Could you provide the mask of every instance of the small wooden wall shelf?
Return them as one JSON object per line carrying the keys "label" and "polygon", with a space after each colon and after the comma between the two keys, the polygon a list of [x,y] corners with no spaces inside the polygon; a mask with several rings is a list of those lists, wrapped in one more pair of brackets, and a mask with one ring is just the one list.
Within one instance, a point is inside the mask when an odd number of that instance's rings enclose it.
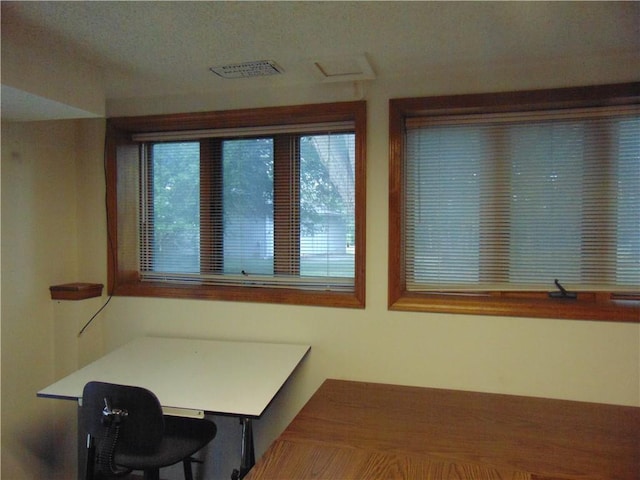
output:
{"label": "small wooden wall shelf", "polygon": [[61,300],[78,300],[101,296],[102,294],[103,284],[85,283],[79,282],[77,283],[71,283],[53,286],[50,286],[51,298]]}

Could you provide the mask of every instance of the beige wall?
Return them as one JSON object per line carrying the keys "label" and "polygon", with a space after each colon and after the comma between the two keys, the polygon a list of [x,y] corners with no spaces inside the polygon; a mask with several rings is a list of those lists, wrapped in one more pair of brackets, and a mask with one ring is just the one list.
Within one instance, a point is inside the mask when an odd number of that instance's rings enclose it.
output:
{"label": "beige wall", "polygon": [[[359,310],[189,300],[114,298],[83,337],[74,334],[107,297],[76,302],[56,302],[49,299],[48,287],[59,282],[86,281],[106,283],[106,243],[102,162],[103,120],[2,124],[2,479],[70,478],[74,460],[72,430],[75,409],[69,403],[35,398],[35,392],[71,370],[137,336],[146,334],[190,337],[302,343],[313,345],[309,356],[255,428],[258,454],[275,438],[324,379],[328,377],[562,398],[640,406],[640,325],[612,323],[391,312],[387,311],[387,103],[389,97],[600,83],[631,80],[628,67],[602,69],[595,64],[577,74],[569,64],[564,68],[550,69],[505,67],[498,71],[471,65],[448,76],[435,72],[429,84],[409,79],[365,86],[343,85],[230,95],[114,102],[107,105],[110,114],[137,114],[347,100],[363,97],[368,101],[367,308]],[[239,455],[237,446],[238,422],[218,418],[220,432],[214,448],[216,478],[227,478]]]}
{"label": "beige wall", "polygon": [[[72,430],[75,420],[75,408],[71,403],[49,402],[36,398],[35,392],[55,379],[78,368],[80,361],[87,361],[98,349],[101,339],[94,334],[87,336],[82,346],[75,341],[75,325],[99,304],[100,299],[74,304],[51,301],[48,286],[78,280],[85,268],[80,265],[83,238],[78,231],[85,203],[78,197],[84,190],[78,187],[86,173],[83,165],[77,165],[78,159],[90,156],[97,159],[95,148],[79,144],[79,137],[86,128],[74,121],[3,123],[2,128],[2,415],[2,478],[13,479],[69,478],[69,468],[73,468],[75,435]],[[93,280],[102,281],[104,269],[102,267]],[[100,136],[94,141],[101,141],[103,120],[98,120]],[[103,231],[99,223],[90,229]],[[91,195],[99,195],[99,189]]]}
{"label": "beige wall", "polygon": [[[106,345],[116,346],[135,336],[149,334],[312,344],[312,351],[297,374],[262,420],[256,424],[257,449],[260,453],[289,421],[326,377],[562,398],[600,402],[640,405],[640,326],[614,323],[393,312],[387,311],[387,201],[388,163],[387,118],[388,98],[403,95],[399,84],[365,86],[362,90],[351,85],[318,88],[315,95],[325,101],[354,99],[364,94],[368,102],[367,304],[366,310],[353,310],[242,303],[124,298],[115,298],[104,318]],[[226,108],[260,105],[264,100],[257,95],[234,100],[209,98],[200,102]],[[314,100],[313,90],[291,90],[276,100],[282,103],[308,103]],[[137,105],[138,112],[167,112],[167,103],[146,99]],[[484,85],[470,83],[489,76],[488,72],[476,72],[465,81],[452,85],[452,89],[478,89]],[[525,73],[513,72],[524,79],[517,85],[505,80],[503,88],[538,88],[545,85],[524,80]],[[429,94],[427,90],[413,84],[408,89],[411,95]],[[127,112],[132,114],[137,104],[128,103]],[[448,91],[443,82],[437,86],[443,93]],[[564,85],[558,78],[549,81]]]}

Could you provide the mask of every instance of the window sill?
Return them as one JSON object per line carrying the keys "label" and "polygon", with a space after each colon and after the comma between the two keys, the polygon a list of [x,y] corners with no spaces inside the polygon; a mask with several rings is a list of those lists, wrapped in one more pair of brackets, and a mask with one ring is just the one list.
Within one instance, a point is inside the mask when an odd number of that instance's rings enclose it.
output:
{"label": "window sill", "polygon": [[406,292],[395,299],[390,298],[389,310],[463,314],[561,319],[640,323],[640,300],[631,300],[611,299],[608,294],[606,300],[595,295],[588,295],[584,298],[572,299],[552,299],[540,294],[533,294],[528,297],[517,297],[512,294],[502,295],[476,294],[472,295],[462,294],[420,294]]}
{"label": "window sill", "polygon": [[364,308],[364,295],[359,295],[353,292],[338,292],[301,290],[286,288],[274,288],[218,286],[186,285],[145,282],[133,282],[114,286],[111,294],[115,296],[127,296],[211,300],[249,302],[286,304],[346,308]]}

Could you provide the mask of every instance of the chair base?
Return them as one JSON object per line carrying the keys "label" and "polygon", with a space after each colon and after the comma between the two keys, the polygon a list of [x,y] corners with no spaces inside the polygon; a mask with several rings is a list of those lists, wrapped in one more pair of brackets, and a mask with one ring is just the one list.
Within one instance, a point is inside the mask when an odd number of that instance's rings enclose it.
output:
{"label": "chair base", "polygon": [[[159,468],[154,470],[140,471],[135,471],[141,473],[130,473],[123,476],[123,480],[161,480]],[[183,460],[183,468],[185,480],[193,480],[192,462],[201,463],[201,461],[193,459]],[[111,477],[106,477],[99,473],[95,474],[91,472],[91,476],[87,475],[87,479],[94,480],[107,480]]]}

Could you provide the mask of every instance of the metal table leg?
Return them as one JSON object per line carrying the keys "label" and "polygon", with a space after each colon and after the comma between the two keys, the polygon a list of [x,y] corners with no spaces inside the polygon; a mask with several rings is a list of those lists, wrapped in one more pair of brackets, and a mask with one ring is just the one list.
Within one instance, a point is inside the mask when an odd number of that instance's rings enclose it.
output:
{"label": "metal table leg", "polygon": [[253,435],[252,426],[252,420],[249,418],[242,418],[240,421],[242,425],[242,435],[241,458],[240,470],[234,469],[231,476],[232,480],[242,480],[255,464],[255,456]]}

